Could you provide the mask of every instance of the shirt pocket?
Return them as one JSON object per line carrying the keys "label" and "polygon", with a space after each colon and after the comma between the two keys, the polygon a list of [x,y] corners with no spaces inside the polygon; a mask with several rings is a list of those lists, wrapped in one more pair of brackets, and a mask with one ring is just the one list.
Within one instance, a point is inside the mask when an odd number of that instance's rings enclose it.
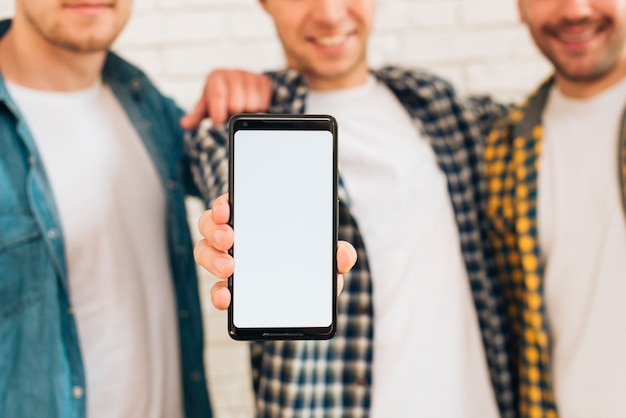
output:
{"label": "shirt pocket", "polygon": [[29,213],[9,210],[0,210],[0,324],[26,310],[42,297],[42,285],[44,270],[45,243],[35,220]]}

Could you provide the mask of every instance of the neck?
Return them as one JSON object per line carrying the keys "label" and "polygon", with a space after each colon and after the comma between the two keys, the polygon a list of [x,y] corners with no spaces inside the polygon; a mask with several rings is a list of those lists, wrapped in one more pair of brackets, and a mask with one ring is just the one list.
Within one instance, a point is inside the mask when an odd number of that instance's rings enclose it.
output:
{"label": "neck", "polygon": [[600,79],[589,81],[578,81],[569,79],[558,73],[555,76],[555,80],[558,87],[565,96],[578,99],[586,99],[591,98],[609,89],[623,80],[626,75],[626,60],[622,60],[614,69]]}
{"label": "neck", "polygon": [[26,87],[39,90],[54,91],[73,91],[86,88],[94,84],[100,76],[106,55],[106,51],[101,51],[90,53],[81,53],[68,50],[47,41],[21,21],[14,20],[9,30],[0,41],[0,64],[3,77],[8,81]]}

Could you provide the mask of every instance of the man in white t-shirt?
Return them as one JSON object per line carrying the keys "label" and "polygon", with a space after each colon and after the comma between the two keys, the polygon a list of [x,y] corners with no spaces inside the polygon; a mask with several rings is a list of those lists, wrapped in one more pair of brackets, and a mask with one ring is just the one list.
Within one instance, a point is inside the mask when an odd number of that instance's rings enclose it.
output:
{"label": "man in white t-shirt", "polygon": [[520,13],[538,47],[554,66],[554,75],[533,94],[521,108],[513,109],[508,118],[495,126],[486,151],[490,196],[488,210],[492,227],[490,236],[500,254],[498,266],[505,285],[515,334],[516,383],[520,417],[626,417],[626,329],[621,322],[626,316],[626,88],[626,2],[619,0],[519,0]]}
{"label": "man in white t-shirt", "polygon": [[[374,71],[368,68],[366,46],[374,17],[374,0],[320,1],[261,0],[261,4],[274,21],[289,69],[268,74],[275,86],[270,113],[319,113],[335,115],[339,125],[340,237],[356,246],[360,261],[346,277],[344,290],[339,298],[337,335],[331,341],[286,341],[255,343],[252,347],[258,417],[414,417],[485,418],[512,415],[513,403],[505,344],[504,325],[499,319],[498,293],[486,268],[489,255],[483,251],[484,237],[480,232],[482,192],[486,186],[482,176],[482,142],[500,108],[489,102],[464,103],[446,82],[427,73],[390,68]],[[233,271],[233,259],[226,252],[233,244],[233,230],[226,224],[229,212],[226,198],[221,196],[200,221],[200,231],[207,239],[198,243],[196,260],[218,277],[227,278]],[[225,191],[227,169],[223,160],[214,162],[215,156],[225,155],[227,131],[220,128],[200,132],[187,143],[204,199],[211,200]],[[225,282],[219,282],[212,293],[215,306],[225,309],[231,301]]]}

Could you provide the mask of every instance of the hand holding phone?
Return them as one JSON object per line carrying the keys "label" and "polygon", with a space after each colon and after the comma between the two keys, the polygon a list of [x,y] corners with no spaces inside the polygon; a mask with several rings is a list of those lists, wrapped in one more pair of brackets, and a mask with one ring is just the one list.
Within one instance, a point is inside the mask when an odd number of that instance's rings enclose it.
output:
{"label": "hand holding phone", "polygon": [[[233,245],[233,230],[229,224],[230,214],[230,206],[228,202],[228,195],[224,194],[216,199],[211,209],[203,212],[198,221],[198,229],[203,239],[197,242],[194,252],[195,261],[219,280],[212,286],[210,294],[212,304],[216,309],[225,310],[230,306],[231,296],[227,280],[234,272],[234,261],[229,251]],[[347,273],[354,265],[357,259],[356,249],[347,241],[338,241],[336,258],[337,262],[337,293],[340,294],[343,287],[343,274]],[[280,269],[282,254],[279,247],[275,252],[278,261],[276,269]],[[280,203],[270,199],[269,204],[274,205],[276,210],[280,210]]]}

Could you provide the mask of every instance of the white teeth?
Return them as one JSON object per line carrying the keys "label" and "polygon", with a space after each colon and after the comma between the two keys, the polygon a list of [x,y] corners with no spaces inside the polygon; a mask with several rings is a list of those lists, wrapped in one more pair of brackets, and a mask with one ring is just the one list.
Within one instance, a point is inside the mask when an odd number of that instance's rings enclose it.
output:
{"label": "white teeth", "polygon": [[567,42],[581,42],[586,41],[592,38],[595,32],[594,30],[590,29],[584,32],[575,34],[562,33],[562,32],[558,34],[558,38],[562,41]]}
{"label": "white teeth", "polygon": [[331,46],[335,46],[340,44],[344,42],[347,37],[345,34],[338,34],[340,35],[331,36],[316,38],[316,42],[321,45],[330,47]]}

